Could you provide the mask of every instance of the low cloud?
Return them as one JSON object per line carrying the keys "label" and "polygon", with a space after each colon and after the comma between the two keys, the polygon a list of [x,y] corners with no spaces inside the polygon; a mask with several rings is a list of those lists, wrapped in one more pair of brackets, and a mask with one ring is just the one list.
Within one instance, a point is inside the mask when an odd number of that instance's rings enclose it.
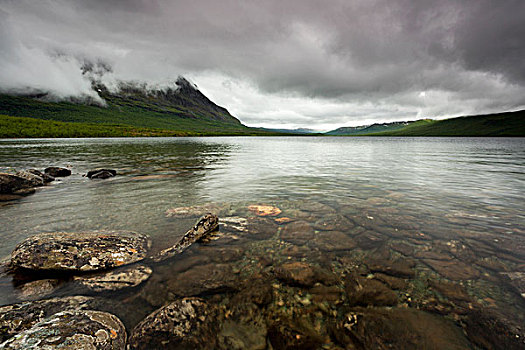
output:
{"label": "low cloud", "polygon": [[[111,87],[121,80],[137,80],[152,84],[168,84],[179,75],[189,77],[215,102],[226,107],[247,125],[277,127],[308,127],[322,129],[380,121],[409,120],[426,117],[445,117],[525,108],[525,3],[518,0],[498,2],[483,0],[450,1],[366,0],[351,1],[335,0],[330,2],[309,0],[242,2],[233,0],[213,1],[121,0],[117,1],[43,0],[39,1],[5,0],[0,5],[0,91],[47,91],[58,97],[98,97],[91,89],[92,74]],[[111,69],[97,73],[83,73],[86,62]]]}

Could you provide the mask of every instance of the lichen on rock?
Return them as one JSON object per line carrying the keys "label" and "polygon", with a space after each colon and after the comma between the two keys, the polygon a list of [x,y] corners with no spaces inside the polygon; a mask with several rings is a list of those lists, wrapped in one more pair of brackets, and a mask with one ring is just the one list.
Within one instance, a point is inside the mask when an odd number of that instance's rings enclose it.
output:
{"label": "lichen on rock", "polygon": [[93,231],[76,233],[66,232],[44,233],[33,236],[20,243],[13,251],[11,257],[11,263],[13,267],[23,268],[35,270],[88,271],[93,271],[111,268],[136,262],[145,258],[150,242],[146,235],[128,231]]}

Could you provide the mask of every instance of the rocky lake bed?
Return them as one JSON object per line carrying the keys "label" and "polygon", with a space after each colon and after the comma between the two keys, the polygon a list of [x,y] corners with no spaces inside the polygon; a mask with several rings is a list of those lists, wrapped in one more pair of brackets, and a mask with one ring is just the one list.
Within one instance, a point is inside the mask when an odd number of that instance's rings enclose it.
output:
{"label": "rocky lake bed", "polygon": [[[5,215],[6,256],[1,266],[0,347],[8,349],[47,349],[76,344],[76,348],[125,349],[523,349],[525,345],[525,231],[521,221],[521,208],[492,203],[483,205],[464,202],[459,209],[437,211],[433,203],[418,202],[417,211],[407,191],[363,184],[346,196],[305,196],[242,200],[179,199],[150,196],[148,204],[131,210],[122,199],[106,202],[107,194],[129,195],[121,186],[152,192],[151,186],[158,186],[162,194],[173,181],[182,184],[198,175],[195,164],[176,171],[145,172],[119,166],[114,175],[100,164],[71,168],[72,175],[42,184],[25,186],[38,189],[32,195],[7,197],[0,208],[5,213],[24,209],[32,229],[25,228],[13,215]],[[76,215],[68,214],[69,207],[51,209],[57,217],[51,223],[31,219],[35,209],[50,203],[46,196],[56,197],[80,190],[96,194],[95,211],[74,209]],[[94,181],[85,175],[95,167],[102,177]],[[170,202],[187,203],[191,205],[170,205]]]}

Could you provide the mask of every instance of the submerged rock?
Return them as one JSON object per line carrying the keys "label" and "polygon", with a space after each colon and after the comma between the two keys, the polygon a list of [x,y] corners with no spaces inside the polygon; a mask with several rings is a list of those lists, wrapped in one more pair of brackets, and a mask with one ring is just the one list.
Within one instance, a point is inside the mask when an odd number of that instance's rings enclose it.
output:
{"label": "submerged rock", "polygon": [[455,326],[451,321],[419,310],[394,308],[390,309],[378,308],[367,308],[365,309],[356,309],[349,313],[340,328],[332,332],[342,345],[346,346],[353,344],[348,348],[379,349],[427,349],[431,350],[450,349],[459,350],[472,348],[459,327]]}
{"label": "submerged rock", "polygon": [[259,216],[275,216],[279,215],[282,211],[278,208],[273,206],[265,205],[251,205],[247,208],[251,211],[256,215]]}
{"label": "submerged rock", "polygon": [[54,349],[58,348],[71,349],[90,349],[121,350],[125,349],[127,336],[125,328],[121,321],[115,316],[106,312],[87,310],[79,310],[75,311],[65,311],[57,313],[41,321],[2,344],[2,349]]}
{"label": "submerged rock", "polygon": [[25,240],[17,246],[11,255],[11,263],[13,267],[23,268],[35,270],[89,271],[101,270],[136,262],[145,258],[150,242],[146,235],[127,231],[95,231],[91,232],[68,233],[64,232],[38,234]]}
{"label": "submerged rock", "polygon": [[154,261],[158,262],[172,257],[180,253],[186,249],[191,245],[217,229],[219,226],[219,220],[217,216],[213,214],[208,213],[199,219],[193,227],[173,246],[163,250],[155,255],[151,259]]}
{"label": "submerged rock", "polygon": [[137,286],[146,281],[152,275],[152,269],[147,266],[139,264],[137,265],[130,266],[119,269],[97,274],[76,276],[73,279],[74,282],[94,292],[102,292],[115,291],[127,288],[132,288]]}
{"label": "submerged rock", "polygon": [[397,294],[380,281],[374,279],[370,279],[359,277],[355,277],[349,276],[346,281],[346,291],[348,299],[350,305],[365,306],[389,306],[396,305],[398,301]]}
{"label": "submerged rock", "polygon": [[145,349],[211,349],[215,348],[216,338],[215,331],[209,326],[214,324],[213,320],[208,320],[210,311],[205,302],[197,298],[185,298],[169,304],[155,311],[139,323],[133,330],[130,337],[129,342],[130,349],[136,350]]}
{"label": "submerged rock", "polygon": [[350,250],[356,247],[357,243],[350,237],[344,233],[339,231],[322,231],[315,234],[314,238],[308,244],[313,248],[317,248],[323,251],[331,252],[334,251],[341,251]]}
{"label": "submerged rock", "polygon": [[238,287],[237,282],[237,278],[233,272],[232,266],[228,264],[222,264],[212,263],[210,264],[196,266],[186,271],[167,281],[168,288],[170,292],[178,296],[193,296],[216,293],[234,290]]}
{"label": "submerged rock", "polygon": [[116,176],[117,174],[116,170],[110,169],[97,169],[89,171],[86,175],[88,178],[93,179],[104,179]]}
{"label": "submerged rock", "polygon": [[71,175],[71,170],[66,168],[56,167],[49,167],[44,170],[44,173],[54,177],[66,177]]}
{"label": "submerged rock", "polygon": [[0,307],[0,343],[5,341],[10,338],[19,333],[30,328],[47,317],[61,311],[87,309],[93,301],[93,298],[82,296],[72,296],[74,297],[57,298],[13,304]]}
{"label": "submerged rock", "polygon": [[208,204],[198,205],[193,206],[172,208],[168,209],[165,213],[166,217],[198,217],[202,215],[202,213],[212,212],[216,213],[221,211],[221,210],[225,209],[226,205],[225,204],[209,203]]}
{"label": "submerged rock", "polygon": [[50,294],[55,291],[57,287],[60,283],[60,280],[56,279],[42,279],[28,282],[18,287],[17,288],[17,295],[19,299],[24,300],[32,300],[41,298]]}
{"label": "submerged rock", "polygon": [[447,261],[443,260],[427,259],[422,260],[440,275],[451,280],[461,280],[474,279],[478,278],[480,274],[478,270],[472,266],[458,260]]}
{"label": "submerged rock", "polygon": [[281,239],[299,245],[303,245],[309,242],[314,236],[314,231],[308,222],[304,221],[296,221],[290,223],[285,226],[281,233]]}
{"label": "submerged rock", "polygon": [[524,298],[525,298],[525,272],[504,272],[506,273],[501,273],[501,275],[507,277],[510,282],[510,283],[520,295]]}
{"label": "submerged rock", "polygon": [[33,187],[32,182],[22,177],[10,174],[4,173],[0,173],[0,194],[15,194],[19,191]]}

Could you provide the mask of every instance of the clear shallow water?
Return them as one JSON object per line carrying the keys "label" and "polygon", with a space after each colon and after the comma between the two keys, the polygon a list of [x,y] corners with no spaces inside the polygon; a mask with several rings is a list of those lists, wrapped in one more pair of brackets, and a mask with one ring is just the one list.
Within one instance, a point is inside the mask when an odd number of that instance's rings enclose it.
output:
{"label": "clear shallow water", "polygon": [[[173,244],[195,221],[196,217],[168,218],[165,213],[167,209],[212,203],[220,218],[234,217],[254,220],[258,217],[246,207],[252,204],[266,204],[280,208],[291,223],[276,223],[273,217],[261,217],[250,223],[249,234],[223,225],[219,239],[194,246],[185,255],[157,268],[148,282],[132,293],[135,312],[114,310],[130,328],[151,310],[176,297],[198,295],[220,304],[236,293],[227,285],[203,290],[175,284],[178,274],[190,277],[195,266],[179,271],[185,260],[207,256],[196,267],[222,263],[232,269],[236,284],[262,276],[275,285],[273,301],[264,307],[266,337],[274,346],[282,334],[272,328],[272,317],[296,319],[288,314],[310,313],[324,303],[332,310],[320,318],[321,326],[311,325],[326,348],[339,348],[344,341],[335,339],[327,327],[330,322],[340,322],[357,307],[384,308],[374,297],[356,303],[348,278],[378,281],[398,298],[386,305],[430,312],[468,330],[470,344],[478,344],[469,325],[468,310],[483,310],[506,323],[523,325],[525,283],[520,273],[525,273],[525,139],[479,138],[455,138],[226,137],[216,138],[0,140],[0,172],[30,168],[42,169],[50,165],[69,166],[74,174],[21,199],[0,203],[0,256],[7,256],[20,240],[40,232],[121,229],[148,233],[153,239],[153,251]],[[333,274],[335,281],[291,282],[281,275],[290,262],[305,263]],[[103,181],[91,181],[81,175],[96,167],[114,168],[122,175]],[[17,301],[16,289],[8,276],[2,284],[1,304]],[[339,287],[337,302],[323,292],[319,298],[311,289],[320,286]],[[409,263],[411,274],[389,272],[388,266],[400,261]],[[404,286],[394,288],[384,275],[402,279]],[[272,231],[261,236],[253,231]],[[206,281],[196,280],[195,285],[206,285]],[[130,300],[129,292],[120,297]],[[298,222],[311,228],[298,227]]]}

